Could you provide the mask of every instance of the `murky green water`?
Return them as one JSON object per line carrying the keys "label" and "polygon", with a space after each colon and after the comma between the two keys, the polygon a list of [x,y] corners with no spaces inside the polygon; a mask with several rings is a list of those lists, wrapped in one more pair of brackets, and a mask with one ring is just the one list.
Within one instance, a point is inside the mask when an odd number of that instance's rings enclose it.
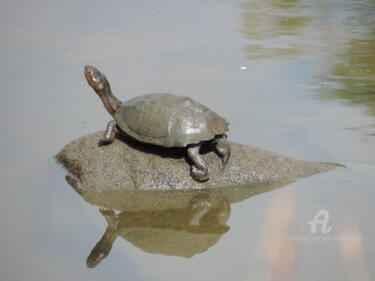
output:
{"label": "murky green water", "polygon": [[[373,280],[375,254],[374,193],[375,179],[375,4],[372,0],[213,1],[29,1],[3,1],[0,5],[0,83],[1,87],[0,122],[1,243],[0,280],[347,280]],[[182,208],[175,212],[166,210],[149,213],[122,211],[120,233],[107,257],[93,269],[86,267],[86,259],[109,225],[96,205],[91,205],[75,192],[65,180],[65,171],[55,163],[53,157],[65,143],[82,135],[104,129],[109,117],[98,98],[88,86],[83,76],[84,64],[94,64],[107,75],[117,96],[124,99],[151,92],[168,92],[189,96],[212,108],[231,122],[229,138],[237,142],[262,148],[300,159],[344,163],[347,168],[299,180],[289,185],[232,204],[218,203],[206,228],[190,228],[182,218],[196,218],[190,209]],[[316,232],[312,234],[312,220],[318,214],[320,219],[327,219],[326,229],[319,224]],[[180,220],[185,226],[175,225]]]}

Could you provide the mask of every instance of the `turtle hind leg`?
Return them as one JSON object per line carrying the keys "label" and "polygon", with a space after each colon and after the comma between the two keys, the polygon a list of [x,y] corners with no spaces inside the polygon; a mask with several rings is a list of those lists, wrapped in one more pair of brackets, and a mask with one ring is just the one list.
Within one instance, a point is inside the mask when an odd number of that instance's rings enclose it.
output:
{"label": "turtle hind leg", "polygon": [[102,145],[109,144],[113,142],[116,136],[116,121],[114,120],[110,120],[112,121],[109,121],[105,132],[102,138],[100,139],[99,144]]}
{"label": "turtle hind leg", "polygon": [[189,158],[192,162],[191,172],[190,175],[197,181],[203,181],[208,180],[209,176],[209,171],[207,163],[203,160],[199,154],[199,149],[200,151],[201,144],[197,144],[193,145],[189,145],[187,150]]}
{"label": "turtle hind leg", "polygon": [[231,152],[229,141],[227,139],[226,135],[224,135],[222,136],[217,138],[215,143],[215,147],[217,154],[221,157],[223,165],[224,164],[226,164],[230,158]]}

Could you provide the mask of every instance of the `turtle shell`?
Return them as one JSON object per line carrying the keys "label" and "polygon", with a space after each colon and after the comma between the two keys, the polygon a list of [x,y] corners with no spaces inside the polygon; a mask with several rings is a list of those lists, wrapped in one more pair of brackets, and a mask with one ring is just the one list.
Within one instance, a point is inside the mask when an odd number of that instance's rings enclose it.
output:
{"label": "turtle shell", "polygon": [[228,122],[223,118],[203,105],[189,98],[170,94],[147,94],[122,103],[116,111],[114,117],[119,128],[131,137],[141,142],[168,147],[183,147],[189,144],[193,144],[214,139],[218,135],[223,135],[228,129]]}

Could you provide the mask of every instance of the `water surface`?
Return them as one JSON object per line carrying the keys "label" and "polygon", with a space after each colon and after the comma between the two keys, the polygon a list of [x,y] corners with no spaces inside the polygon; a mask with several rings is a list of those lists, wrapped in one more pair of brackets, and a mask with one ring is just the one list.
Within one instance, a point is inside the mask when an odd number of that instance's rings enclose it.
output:
{"label": "water surface", "polygon": [[[0,77],[2,101],[0,105],[0,178],[2,189],[0,200],[1,215],[0,274],[2,280],[292,280],[374,280],[375,240],[374,208],[375,164],[375,70],[374,66],[375,50],[375,4],[372,0],[278,1],[151,1],[147,2],[115,1],[6,1],[0,3]],[[229,228],[206,238],[207,244],[199,246],[195,240],[183,235],[181,240],[190,241],[199,249],[187,258],[176,251],[152,253],[130,239],[118,237],[108,257],[93,269],[86,267],[86,258],[108,226],[96,205],[88,204],[65,180],[66,172],[52,158],[64,144],[83,135],[104,129],[109,117],[100,101],[83,78],[83,67],[87,64],[95,65],[106,74],[118,99],[124,99],[151,92],[168,92],[192,97],[221,114],[231,122],[229,136],[231,140],[301,159],[344,163],[347,168],[303,179],[283,187],[230,205],[230,214],[224,223]],[[327,211],[330,233],[311,233],[310,222],[321,209]],[[160,215],[170,217],[168,212]]]}

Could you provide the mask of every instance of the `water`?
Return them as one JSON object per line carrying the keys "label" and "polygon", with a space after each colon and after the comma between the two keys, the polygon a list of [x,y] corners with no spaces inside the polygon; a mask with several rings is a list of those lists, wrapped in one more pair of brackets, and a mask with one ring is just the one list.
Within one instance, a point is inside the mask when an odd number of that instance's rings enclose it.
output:
{"label": "water", "polygon": [[[0,124],[0,179],[2,190],[0,201],[1,214],[0,273],[2,280],[314,280],[374,280],[375,240],[374,207],[375,165],[375,67],[374,2],[370,0],[280,1],[150,1],[146,2],[118,1],[19,1],[3,1],[0,5],[0,81],[1,85]],[[149,253],[130,239],[117,238],[109,256],[94,269],[86,268],[85,260],[106,229],[107,223],[96,206],[88,204],[66,183],[64,170],[55,163],[53,157],[64,144],[82,135],[104,129],[109,118],[98,98],[88,86],[83,76],[83,67],[87,64],[95,65],[108,76],[114,93],[123,100],[148,92],[167,92],[190,96],[225,116],[231,123],[229,136],[231,140],[273,151],[300,159],[344,163],[347,168],[299,180],[285,187],[255,196],[232,205],[228,222],[229,230],[218,237],[205,251],[190,258]],[[327,210],[330,232],[312,234],[309,223],[320,210]]]}

